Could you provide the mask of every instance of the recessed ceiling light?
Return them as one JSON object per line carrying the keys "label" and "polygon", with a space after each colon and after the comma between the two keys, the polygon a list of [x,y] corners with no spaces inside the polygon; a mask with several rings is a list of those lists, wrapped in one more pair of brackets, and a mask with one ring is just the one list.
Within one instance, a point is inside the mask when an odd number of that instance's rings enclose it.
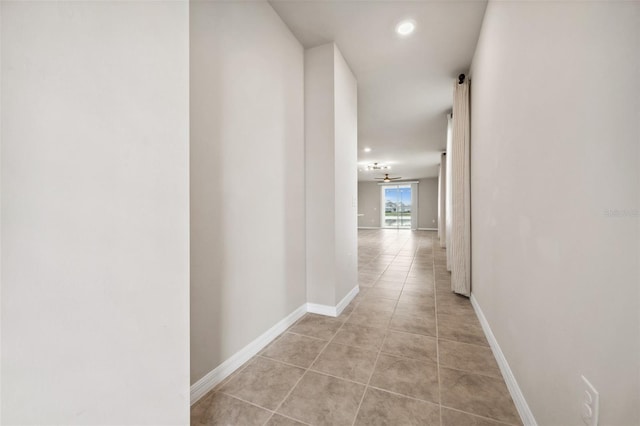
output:
{"label": "recessed ceiling light", "polygon": [[404,20],[397,24],[396,28],[396,32],[400,35],[402,36],[406,36],[414,32],[416,25],[415,21],[411,20]]}
{"label": "recessed ceiling light", "polygon": [[364,152],[369,153],[367,152],[371,152],[371,148],[367,147],[365,147],[364,150]]}

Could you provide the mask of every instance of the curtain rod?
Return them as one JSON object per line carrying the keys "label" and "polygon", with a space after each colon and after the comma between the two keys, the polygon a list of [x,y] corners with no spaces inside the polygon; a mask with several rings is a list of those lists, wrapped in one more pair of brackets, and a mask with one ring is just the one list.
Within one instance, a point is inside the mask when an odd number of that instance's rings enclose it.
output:
{"label": "curtain rod", "polygon": [[464,82],[465,78],[465,74],[460,74],[458,77],[458,84],[462,84]]}

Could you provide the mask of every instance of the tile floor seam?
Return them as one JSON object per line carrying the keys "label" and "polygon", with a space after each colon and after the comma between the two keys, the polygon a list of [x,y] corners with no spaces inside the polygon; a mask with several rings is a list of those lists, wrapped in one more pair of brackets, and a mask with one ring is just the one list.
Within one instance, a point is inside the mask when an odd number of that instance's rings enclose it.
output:
{"label": "tile floor seam", "polygon": [[[303,379],[308,384],[310,380],[309,374],[320,376],[343,382],[343,386],[355,386],[363,392],[356,409],[357,399],[353,401],[348,411],[341,412],[348,415],[355,408],[352,425],[365,419],[369,421],[393,421],[397,417],[386,417],[400,407],[413,406],[417,413],[424,409],[410,404],[423,403],[430,404],[433,418],[418,423],[433,425],[440,423],[452,416],[457,419],[457,424],[472,422],[474,418],[478,421],[496,422],[495,426],[517,421],[507,406],[502,406],[504,400],[511,397],[503,392],[483,398],[484,390],[490,391],[499,382],[505,382],[497,372],[493,375],[484,373],[484,367],[489,360],[485,352],[489,346],[478,341],[470,342],[456,340],[458,333],[441,338],[440,326],[453,329],[465,326],[469,308],[463,303],[457,304],[445,294],[450,288],[449,279],[444,260],[444,254],[435,233],[406,232],[380,233],[364,232],[360,234],[359,248],[363,248],[358,257],[359,268],[370,267],[362,276],[361,293],[350,305],[348,313],[340,316],[340,324],[327,339],[289,331],[310,315],[305,315],[277,337],[255,356],[256,359],[267,359],[286,367],[299,369],[303,373],[275,409],[271,410],[222,391],[221,388],[237,377],[251,364],[251,359],[219,384],[212,394],[224,395],[244,404],[248,411],[252,405],[265,411],[266,424],[278,416],[308,425],[324,421],[319,416],[309,423],[278,412],[289,399],[293,400]],[[405,380],[396,375],[389,376],[390,382],[379,382],[402,392],[388,390],[372,384],[376,369],[382,366],[382,356],[410,361],[416,365],[435,365],[435,375],[431,371],[424,379],[420,377],[409,381],[420,386],[430,384],[432,391],[437,389],[438,397],[428,401],[422,393],[418,398],[400,393],[407,391],[412,393],[411,387],[395,386]],[[337,369],[329,368],[324,372],[315,368],[325,354],[344,351],[336,347],[351,347],[360,350],[352,353],[359,359],[361,353],[370,363],[375,352],[375,360],[367,378],[367,383],[359,382],[361,374],[354,376],[349,372],[348,377],[359,377],[354,380],[332,375],[333,370],[342,375],[344,367],[353,368],[346,365]],[[286,337],[288,332],[289,337],[300,336],[308,339],[299,339],[302,343],[321,348],[307,368],[287,362],[271,358],[263,354],[267,347]],[[378,317],[376,303],[393,304],[392,311],[378,313],[391,316],[381,327],[368,327],[365,320],[365,325],[348,323],[360,305],[358,312],[366,313],[370,309],[370,319]],[[424,342],[435,338],[435,360],[404,356],[403,347],[421,349]],[[407,315],[396,322],[413,331],[406,331],[391,325],[396,316],[401,317],[408,305],[429,306],[429,300],[432,300],[433,315]],[[387,392],[390,398],[404,398],[405,402],[392,402],[393,408],[379,406],[381,395],[374,392]],[[390,339],[394,336],[398,337],[400,355],[388,352],[385,346],[394,342]],[[219,409],[210,407],[211,400],[199,407],[199,412],[208,413],[206,419],[216,421],[210,413]],[[443,363],[440,346],[446,346],[448,350],[453,365],[449,366]],[[351,337],[359,335],[364,342],[373,341],[373,346],[359,346],[351,343]],[[446,400],[465,409],[454,408],[444,405],[443,386],[447,389]],[[476,397],[458,399],[466,389],[474,390]],[[445,314],[454,319],[458,311],[462,322],[450,321],[444,324]],[[468,384],[458,379],[464,375],[475,378]],[[463,387],[456,391],[451,379],[460,383]],[[321,324],[322,328],[333,329],[336,324]],[[339,333],[346,342],[335,341]],[[412,332],[428,329],[430,334]],[[295,411],[295,415],[306,416],[305,412]],[[484,413],[484,415],[468,412],[467,409]],[[348,334],[340,333],[352,327]],[[376,339],[382,342],[376,349]],[[328,350],[335,343],[335,350]],[[429,331],[435,324],[434,333]],[[382,290],[368,293],[372,289]],[[456,356],[460,349],[462,356]],[[440,374],[447,371],[446,377]],[[472,370],[477,367],[481,372]],[[419,336],[430,338],[423,340]],[[315,408],[315,402],[309,401]],[[482,407],[476,406],[481,401]],[[374,302],[369,305],[368,300]]]}
{"label": "tile floor seam", "polygon": [[291,417],[283,414],[274,412],[264,425],[265,426],[268,424],[271,419],[272,418],[277,415],[288,419],[298,423],[300,423],[306,426],[314,426],[314,425]]}
{"label": "tile floor seam", "polygon": [[[353,348],[364,350],[369,350],[367,351],[376,352],[369,348],[360,346],[356,346],[348,343],[338,342],[333,342],[334,345],[339,345],[348,347]],[[372,329],[375,330],[381,330],[379,329]]]}
{"label": "tile floor seam", "polygon": [[391,329],[389,330],[395,333],[399,333],[406,334],[419,337],[425,337],[433,339],[437,339],[437,337],[436,336],[420,334],[418,333],[413,333],[401,330],[393,329]]}
{"label": "tile floor seam", "polygon": [[[342,328],[343,328],[346,321],[351,315],[350,313],[345,320],[340,325],[333,335],[330,340],[329,339],[319,352],[310,365],[304,372],[289,391],[278,405],[274,411],[276,413],[281,414],[278,411],[293,392],[302,380],[307,374],[310,370],[310,369],[319,358],[320,356],[325,350]],[[292,418],[297,421],[299,419]]]}
{"label": "tile floor seam", "polygon": [[466,411],[445,405],[442,405],[442,408],[466,414],[486,420],[488,420],[492,422],[495,422],[501,425],[515,426],[519,426],[516,424],[505,422],[501,420],[489,417],[476,414]]}
{"label": "tile floor seam", "polygon": [[309,371],[318,374],[323,375],[337,379],[345,381],[350,383],[355,384],[366,387],[367,384],[363,382],[360,382],[342,377],[337,376],[323,371],[311,369],[310,367]]}
{"label": "tile floor seam", "polygon": [[[437,361],[431,361],[427,359],[421,358],[414,358],[389,352],[381,351],[383,355],[401,359],[412,361],[417,361],[426,363],[433,366],[438,367]],[[464,372],[466,372],[463,370],[459,370]]]}
{"label": "tile floor seam", "polygon": [[440,404],[436,402],[430,400],[418,398],[414,396],[412,396],[395,391],[390,390],[376,386],[372,385],[369,385],[368,388],[371,388],[379,391],[383,391],[397,396],[413,400],[420,402],[425,402],[436,406],[440,406]]}
{"label": "tile floor seam", "polygon": [[476,343],[470,343],[457,340],[454,340],[442,337],[438,337],[439,340],[443,340],[447,342],[463,344],[475,346],[481,348],[486,348],[491,349],[489,345],[484,345]]}
{"label": "tile floor seam", "polygon": [[[282,334],[278,336],[263,349],[265,349],[269,346],[276,342],[278,340],[279,340],[281,336],[287,333],[293,334],[299,336],[310,338],[315,340],[327,342],[329,340],[311,336],[297,332],[286,330],[285,330]],[[290,327],[293,327],[297,324],[294,324]],[[313,315],[317,315],[319,314],[315,314]]]}
{"label": "tile floor seam", "polygon": [[253,406],[269,412],[274,413],[274,411],[270,409],[250,401],[244,399],[240,397],[226,392],[221,390],[220,390],[216,393],[222,394],[240,401]]}
{"label": "tile floor seam", "polygon": [[[256,354],[231,373],[224,379],[219,383],[210,391],[205,394],[201,399],[202,399],[210,392],[217,392],[221,390],[224,386],[244,370],[247,369],[246,368],[257,354]],[[268,345],[264,347],[266,348]],[[275,338],[274,340],[275,343]]]}
{"label": "tile floor seam", "polygon": [[[376,355],[376,359],[373,367],[370,374],[362,396],[354,417],[352,424],[354,426],[357,420],[363,402],[366,395],[372,378],[375,372],[379,359],[381,353],[387,338],[389,331],[389,327],[391,320],[390,319],[385,330],[385,334],[379,349]],[[398,300],[396,301],[393,312],[391,318],[392,318],[395,313],[395,307],[397,307]]]}
{"label": "tile floor seam", "polygon": [[433,335],[429,334],[425,334],[415,333],[405,332],[405,331],[400,329],[394,328],[389,327],[389,330],[395,332],[401,332],[415,336],[429,337],[435,339],[437,339],[437,337]]}
{"label": "tile floor seam", "polygon": [[461,368],[451,367],[447,365],[443,365],[440,367],[445,368],[451,370],[458,371],[458,372],[471,374],[485,377],[499,379],[503,380],[503,376],[489,375],[490,374],[476,372],[462,369]]}
{"label": "tile floor seam", "polygon": [[273,358],[263,355],[255,355],[258,357],[269,360],[270,361],[274,361],[281,364],[288,366],[293,367],[307,371],[308,367],[305,367],[277,359]]}
{"label": "tile floor seam", "polygon": [[[354,384],[367,386],[365,382],[359,382],[354,380],[341,377],[322,371],[313,369],[313,363],[309,368],[302,367],[298,365],[292,364],[281,360],[275,359],[260,355],[257,356],[273,361],[292,367],[305,370],[305,372],[308,371],[319,374],[338,379],[346,381]],[[333,344],[339,344],[338,342]]]}
{"label": "tile floor seam", "polygon": [[247,404],[266,411],[270,412],[271,414],[263,425],[266,425],[271,419],[276,414],[298,422],[302,423],[307,426],[314,426],[307,423],[282,414],[280,413],[276,413],[275,411],[252,402],[244,399],[235,395],[230,394],[223,391],[217,391],[213,393],[219,393]]}

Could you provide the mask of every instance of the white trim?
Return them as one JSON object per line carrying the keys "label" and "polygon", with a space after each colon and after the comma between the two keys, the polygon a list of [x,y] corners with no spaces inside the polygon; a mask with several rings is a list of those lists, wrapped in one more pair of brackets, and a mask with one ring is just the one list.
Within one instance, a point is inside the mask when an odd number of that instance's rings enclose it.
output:
{"label": "white trim", "polygon": [[265,347],[279,335],[292,325],[307,312],[307,304],[303,304],[264,333],[226,360],[221,364],[191,386],[190,391],[190,395],[191,405],[195,404],[202,397]]}
{"label": "white trim", "polygon": [[337,316],[336,306],[325,305],[312,303],[307,303],[306,308],[307,312],[322,315],[333,317]]}
{"label": "white trim", "polygon": [[191,386],[190,391],[191,406],[216,386],[275,339],[279,335],[292,325],[306,313],[314,313],[334,317],[339,316],[346,307],[359,292],[359,286],[357,285],[335,306],[324,305],[309,303],[303,304],[297,309],[225,361]]}
{"label": "white trim", "polygon": [[417,228],[417,230],[430,231],[436,231],[439,229],[437,228]]}
{"label": "white trim", "polygon": [[317,314],[328,316],[335,317],[339,316],[346,307],[353,299],[359,292],[359,286],[357,285],[335,306],[326,305],[311,303],[307,303],[307,312]]}
{"label": "white trim", "polygon": [[307,303],[307,312],[314,314],[325,315],[329,317],[335,317],[339,316],[342,312],[353,299],[360,291],[360,286],[355,286],[347,294],[336,306],[326,305],[321,305],[317,303]]}
{"label": "white trim", "polygon": [[528,405],[512,371],[494,335],[486,318],[473,293],[471,293],[470,300],[472,305],[479,320],[489,344],[495,357],[512,398],[522,421],[525,426],[537,426],[537,423]]}
{"label": "white trim", "polygon": [[359,225],[358,229],[382,229],[379,227],[360,227]]}
{"label": "white trim", "polygon": [[356,285],[338,304],[336,307],[336,312],[337,316],[341,315],[343,311],[355,297],[359,292],[359,285]]}

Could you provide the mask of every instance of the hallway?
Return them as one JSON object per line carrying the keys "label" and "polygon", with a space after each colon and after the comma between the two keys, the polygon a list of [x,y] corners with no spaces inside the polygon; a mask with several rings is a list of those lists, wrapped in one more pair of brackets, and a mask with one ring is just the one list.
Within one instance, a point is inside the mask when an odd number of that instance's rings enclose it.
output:
{"label": "hallway", "polygon": [[444,250],[437,245],[436,233],[427,231],[359,230],[359,269],[360,293],[337,319],[308,313],[269,346],[191,408],[192,425],[385,425],[440,425],[444,426],[520,424],[519,418],[470,302],[450,292]]}

